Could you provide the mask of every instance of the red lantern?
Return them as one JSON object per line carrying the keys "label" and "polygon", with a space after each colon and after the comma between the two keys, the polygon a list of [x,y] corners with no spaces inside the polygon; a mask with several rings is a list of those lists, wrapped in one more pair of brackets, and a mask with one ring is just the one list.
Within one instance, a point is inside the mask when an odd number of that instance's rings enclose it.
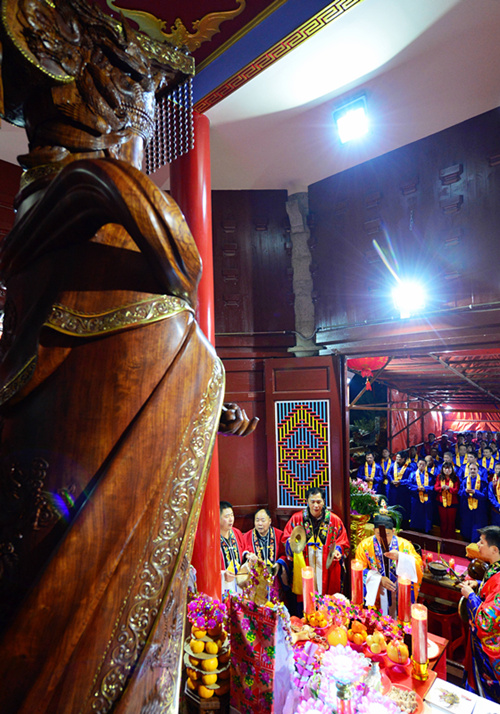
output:
{"label": "red lantern", "polygon": [[373,370],[378,370],[385,366],[390,359],[386,357],[371,357],[353,358],[347,360],[347,369],[360,372],[362,377],[366,378],[366,388],[369,392],[372,389],[370,380],[373,376]]}

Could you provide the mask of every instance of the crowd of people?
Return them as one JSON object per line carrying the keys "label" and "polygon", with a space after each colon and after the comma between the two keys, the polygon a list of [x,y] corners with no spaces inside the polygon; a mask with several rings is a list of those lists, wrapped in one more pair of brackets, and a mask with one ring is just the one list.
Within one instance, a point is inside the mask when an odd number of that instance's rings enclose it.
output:
{"label": "crowd of people", "polygon": [[[305,508],[292,515],[283,532],[273,526],[270,511],[266,508],[259,509],[254,516],[254,528],[244,534],[234,527],[234,516],[232,505],[226,501],[220,501],[221,557],[221,588],[223,592],[227,590],[238,591],[238,572],[245,561],[260,560],[273,568],[276,578],[276,587],[291,600],[293,609],[302,591],[301,569],[303,565],[310,565],[314,571],[315,590],[320,594],[341,592],[341,567],[344,560],[349,554],[349,540],[342,520],[325,506],[325,497],[322,489],[311,487],[305,494]],[[301,553],[295,553],[291,547],[290,537],[296,526],[302,526],[305,534],[304,547]]]}
{"label": "crowd of people", "polygon": [[[500,702],[500,600],[500,455],[496,439],[481,432],[474,434],[458,434],[455,438],[443,437],[438,442],[432,433],[424,444],[392,456],[387,449],[383,449],[379,463],[372,452],[366,453],[364,462],[357,470],[356,476],[367,482],[391,505],[398,506],[403,515],[403,522],[414,530],[429,532],[434,524],[440,525],[442,538],[457,538],[457,526],[467,542],[477,541],[480,556],[488,565],[483,581],[479,582],[467,577],[461,585],[462,596],[466,599],[470,634],[467,660],[465,664],[466,686],[488,699]],[[301,615],[302,568],[307,565],[313,568],[315,591],[322,595],[340,593],[342,586],[342,572],[350,552],[349,538],[342,520],[325,506],[325,495],[321,489],[313,487],[306,492],[304,508],[293,514],[283,531],[273,526],[271,512],[263,507],[254,514],[254,527],[244,534],[235,527],[233,508],[228,501],[220,501],[221,558],[221,590],[239,592],[238,578],[245,577],[244,562],[260,561],[271,567],[275,580],[272,587],[285,602],[292,614]],[[373,518],[374,534],[363,539],[356,548],[355,558],[362,563],[365,604],[374,606],[385,614],[397,615],[398,579],[402,577],[411,581],[411,602],[417,601],[423,574],[422,558],[410,541],[397,535],[392,514],[383,509]],[[298,525],[302,527],[304,542],[301,550],[293,546]]]}
{"label": "crowd of people", "polygon": [[478,529],[488,523],[500,526],[500,466],[499,435],[486,432],[443,435],[438,441],[434,434],[429,434],[426,442],[418,446],[413,446],[392,456],[387,449],[383,449],[378,461],[374,452],[368,451],[363,464],[357,469],[356,476],[365,481],[379,494],[384,496],[390,506],[398,506],[404,528],[430,533],[433,526],[439,526],[441,538],[452,539],[462,536],[467,542],[478,541]]}

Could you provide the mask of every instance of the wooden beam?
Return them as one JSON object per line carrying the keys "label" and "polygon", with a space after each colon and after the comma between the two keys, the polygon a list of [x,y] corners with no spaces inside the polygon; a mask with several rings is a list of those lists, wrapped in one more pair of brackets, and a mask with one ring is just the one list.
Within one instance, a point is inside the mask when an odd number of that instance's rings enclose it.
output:
{"label": "wooden beam", "polygon": [[494,394],[488,390],[482,387],[476,382],[442,359],[436,354],[430,353],[429,356],[447,368],[455,374],[460,377],[467,382],[480,391],[486,394],[496,401],[500,402],[500,397]]}

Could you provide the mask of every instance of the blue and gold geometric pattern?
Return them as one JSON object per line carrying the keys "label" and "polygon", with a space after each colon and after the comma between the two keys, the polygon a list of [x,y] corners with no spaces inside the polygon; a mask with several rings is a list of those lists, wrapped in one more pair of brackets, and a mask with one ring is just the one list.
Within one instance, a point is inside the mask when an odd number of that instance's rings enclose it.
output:
{"label": "blue and gold geometric pattern", "polygon": [[288,401],[276,402],[276,432],[278,487],[278,507],[303,507],[305,503],[304,494],[310,486],[325,488],[327,506],[329,502],[330,446],[329,421],[329,400],[318,400],[316,401]]}

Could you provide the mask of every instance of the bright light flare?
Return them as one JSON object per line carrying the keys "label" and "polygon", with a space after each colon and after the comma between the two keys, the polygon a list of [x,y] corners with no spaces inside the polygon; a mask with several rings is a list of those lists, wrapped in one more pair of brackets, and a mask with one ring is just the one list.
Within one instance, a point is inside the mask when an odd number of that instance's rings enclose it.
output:
{"label": "bright light flare", "polygon": [[336,125],[340,140],[342,144],[352,140],[357,139],[365,135],[369,129],[369,121],[366,104],[366,98],[363,96],[354,100],[333,112],[333,117]]}
{"label": "bright light flare", "polygon": [[422,311],[425,307],[426,301],[426,296],[424,287],[420,284],[412,281],[402,281],[392,290],[392,296],[396,307],[399,311],[401,319],[408,318],[417,313]]}

